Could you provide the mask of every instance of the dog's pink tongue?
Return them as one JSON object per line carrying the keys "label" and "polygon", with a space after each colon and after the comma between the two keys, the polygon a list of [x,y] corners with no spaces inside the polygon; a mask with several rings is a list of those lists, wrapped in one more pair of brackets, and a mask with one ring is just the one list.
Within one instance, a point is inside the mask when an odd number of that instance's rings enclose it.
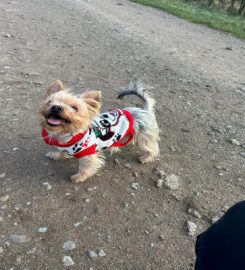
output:
{"label": "dog's pink tongue", "polygon": [[54,125],[58,125],[62,124],[62,120],[61,119],[53,118],[55,117],[51,117],[48,119],[48,123]]}

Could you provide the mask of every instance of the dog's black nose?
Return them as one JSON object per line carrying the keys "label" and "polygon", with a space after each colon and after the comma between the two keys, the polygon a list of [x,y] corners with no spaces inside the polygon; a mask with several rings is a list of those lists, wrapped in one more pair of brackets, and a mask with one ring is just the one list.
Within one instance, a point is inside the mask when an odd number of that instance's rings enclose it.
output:
{"label": "dog's black nose", "polygon": [[62,112],[63,112],[63,107],[61,106],[55,105],[51,107],[51,113],[54,114],[58,114]]}

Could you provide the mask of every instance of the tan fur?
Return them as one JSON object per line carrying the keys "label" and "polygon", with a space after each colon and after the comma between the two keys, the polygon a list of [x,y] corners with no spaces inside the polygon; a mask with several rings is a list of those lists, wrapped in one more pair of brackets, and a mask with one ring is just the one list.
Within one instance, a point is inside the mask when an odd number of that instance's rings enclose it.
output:
{"label": "tan fur", "polygon": [[[42,104],[39,113],[41,126],[45,128],[51,136],[55,137],[62,142],[68,142],[72,136],[86,130],[90,127],[92,120],[99,114],[101,106],[101,91],[89,91],[77,96],[70,93],[60,80],[57,80],[48,87],[46,98]],[[146,105],[144,109],[134,107],[124,108],[131,112],[134,118],[135,137],[131,144],[137,145],[146,154],[139,158],[140,163],[152,162],[159,153],[158,139],[159,141],[159,131],[154,112],[154,108],[155,100],[147,94],[144,94],[146,102]],[[96,153],[96,154],[84,157],[79,159],[79,166],[78,173],[71,176],[71,180],[76,183],[85,181],[88,178],[94,175],[104,164],[104,159],[102,153]],[[66,120],[69,124],[64,124],[57,126],[51,126],[47,120],[51,110],[52,106],[58,106],[62,108],[62,111],[58,114],[61,118]],[[60,152],[48,152],[46,156],[54,160],[63,160],[72,157]],[[119,147],[113,147],[109,149],[111,153],[120,151]]]}

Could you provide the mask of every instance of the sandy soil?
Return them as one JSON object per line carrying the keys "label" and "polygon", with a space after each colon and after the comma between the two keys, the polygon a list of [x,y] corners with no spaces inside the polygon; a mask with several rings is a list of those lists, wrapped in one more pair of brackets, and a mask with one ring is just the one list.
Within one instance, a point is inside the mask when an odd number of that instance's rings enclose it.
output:
{"label": "sandy soil", "polygon": [[[195,236],[209,226],[213,218],[220,217],[226,208],[244,198],[245,158],[244,114],[245,82],[245,43],[229,35],[187,22],[163,12],[122,0],[73,0],[9,0],[0,2],[0,119],[1,123],[0,136],[1,140],[0,153],[0,269],[9,270],[64,269],[63,256],[70,256],[75,264],[70,269],[110,270],[125,269],[139,270],[148,269],[178,270],[193,269]],[[51,162],[43,156],[49,149],[41,140],[37,117],[38,105],[44,96],[48,83],[59,77],[77,93],[89,89],[100,89],[103,93],[103,108],[120,107],[131,104],[142,105],[138,99],[127,98],[123,101],[116,100],[115,88],[136,78],[155,87],[152,91],[157,101],[156,113],[161,131],[161,156],[156,162],[143,166],[137,163],[138,150],[130,147],[124,148],[120,154],[107,158],[107,164],[96,177],[76,186],[69,181],[69,176],[76,171],[77,161]],[[160,189],[155,185],[162,171],[178,176],[179,186],[177,190],[168,189],[164,183]],[[194,236],[189,236],[186,227],[186,221],[195,222],[197,229]],[[107,255],[102,257],[90,258],[87,251],[96,251],[101,248]],[[64,250],[63,245],[68,239],[75,243],[75,248],[71,251]],[[138,190],[132,189],[132,183],[139,183]],[[39,228],[47,228],[46,232],[39,232]],[[12,235],[22,235],[18,239]]]}

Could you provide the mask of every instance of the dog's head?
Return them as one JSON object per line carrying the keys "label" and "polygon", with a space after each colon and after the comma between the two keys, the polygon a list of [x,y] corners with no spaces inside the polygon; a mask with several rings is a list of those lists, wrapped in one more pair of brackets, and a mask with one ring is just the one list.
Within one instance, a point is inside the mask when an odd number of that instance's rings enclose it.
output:
{"label": "dog's head", "polygon": [[94,117],[99,114],[101,106],[101,91],[89,91],[82,94],[78,96],[71,94],[68,89],[66,89],[61,81],[57,80],[51,84],[48,88],[46,98],[41,107],[39,113],[41,126],[47,129],[47,131],[51,132],[54,134],[74,134],[86,130],[89,126]]}

